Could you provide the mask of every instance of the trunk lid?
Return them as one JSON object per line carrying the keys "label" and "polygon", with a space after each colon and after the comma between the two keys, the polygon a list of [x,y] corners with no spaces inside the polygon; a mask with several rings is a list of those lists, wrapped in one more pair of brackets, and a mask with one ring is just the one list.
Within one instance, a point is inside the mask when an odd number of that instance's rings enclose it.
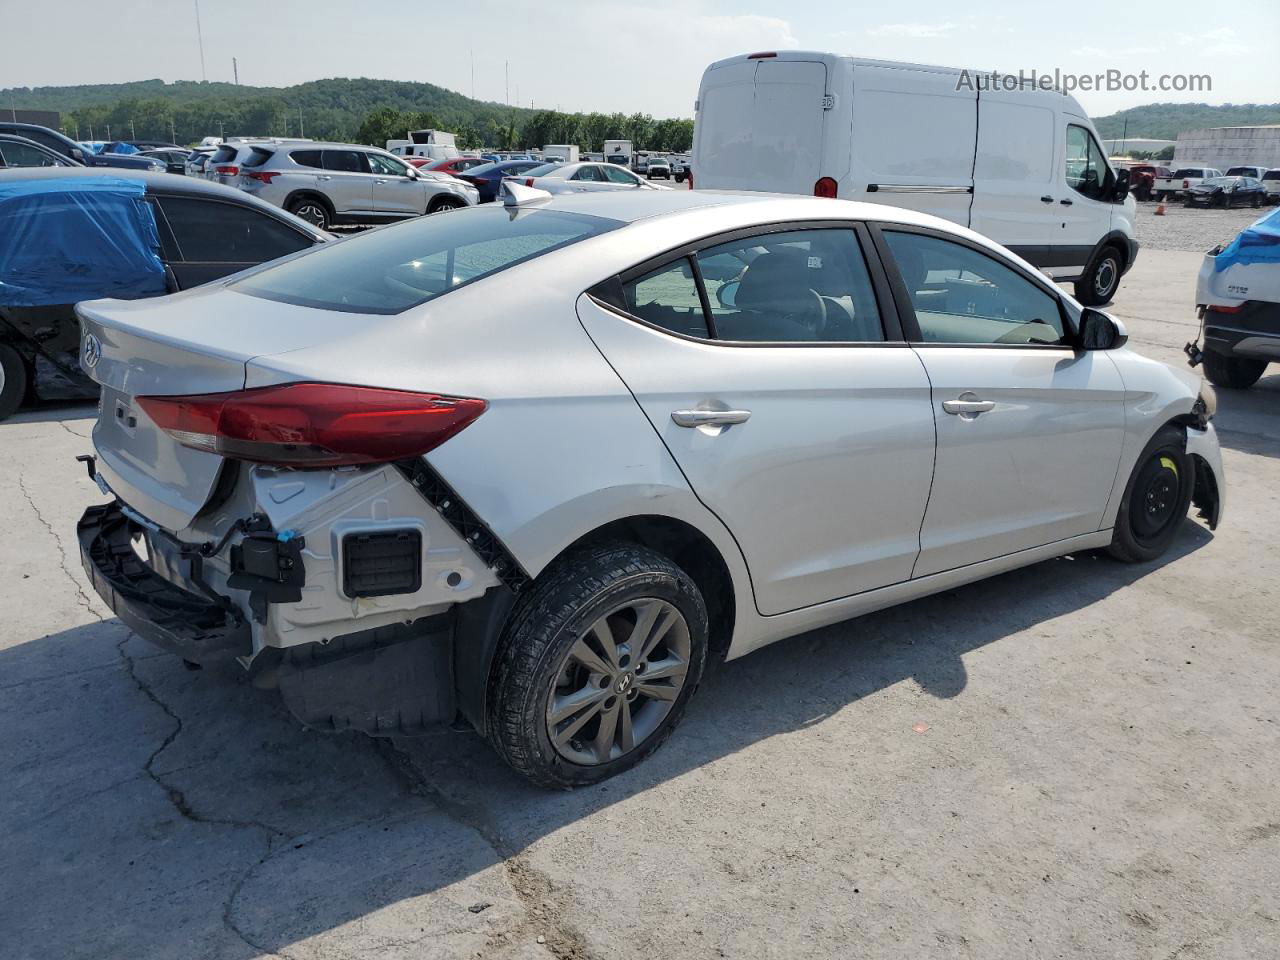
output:
{"label": "trunk lid", "polygon": [[100,474],[120,500],[171,532],[185,528],[206,503],[217,482],[224,457],[183,446],[155,425],[136,401],[137,397],[229,392],[245,388],[246,364],[255,356],[285,352],[346,335],[374,318],[283,304],[231,292],[218,285],[171,296],[134,301],[106,300],[84,302],[76,307],[82,326],[80,365],[103,389],[93,436]]}

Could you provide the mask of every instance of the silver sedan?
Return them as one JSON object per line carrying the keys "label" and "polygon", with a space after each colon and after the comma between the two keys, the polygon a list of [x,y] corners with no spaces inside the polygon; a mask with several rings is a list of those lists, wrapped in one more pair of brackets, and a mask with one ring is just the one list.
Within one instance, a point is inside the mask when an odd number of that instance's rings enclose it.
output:
{"label": "silver sedan", "polygon": [[228,660],[267,678],[306,725],[394,736],[465,716],[516,770],[538,784],[566,787],[597,782],[637,763],[667,739],[710,666],[792,635],[1063,554],[1101,548],[1125,563],[1159,558],[1185,527],[1190,506],[1215,527],[1226,500],[1211,390],[1192,375],[1134,353],[1118,320],[1077,302],[1012,253],[952,222],[884,205],[799,197],[639,189],[557,197],[518,186],[497,203],[370,232],[168,298],[81,303],[84,369],[103,386],[91,471],[114,502],[88,508],[78,528],[82,556],[97,591],[134,632],[194,662]]}
{"label": "silver sedan", "polygon": [[540,189],[552,194],[557,194],[640,189],[670,189],[667,187],[653,184],[619,165],[601,162],[582,162],[569,164],[546,164],[509,179],[523,185]]}

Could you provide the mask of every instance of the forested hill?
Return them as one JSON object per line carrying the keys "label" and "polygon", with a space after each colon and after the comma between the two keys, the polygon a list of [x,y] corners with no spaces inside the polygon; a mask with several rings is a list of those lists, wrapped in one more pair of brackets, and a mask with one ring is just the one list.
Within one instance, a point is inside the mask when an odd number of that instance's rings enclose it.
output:
{"label": "forested hill", "polygon": [[[1280,124],[1280,104],[1238,104],[1212,105],[1196,103],[1157,103],[1134,107],[1108,116],[1092,118],[1103,139],[1130,137],[1175,140],[1179,131],[1213,127],[1246,126]],[[1129,127],[1125,132],[1126,119]]]}

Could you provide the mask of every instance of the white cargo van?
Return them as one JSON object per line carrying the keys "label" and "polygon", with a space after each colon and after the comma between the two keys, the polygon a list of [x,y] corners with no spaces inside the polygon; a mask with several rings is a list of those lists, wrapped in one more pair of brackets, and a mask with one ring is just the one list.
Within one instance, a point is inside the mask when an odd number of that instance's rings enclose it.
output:
{"label": "white cargo van", "polygon": [[403,157],[410,156],[425,157],[433,161],[458,158],[461,154],[456,145],[456,135],[445,131],[427,129],[407,132],[408,139],[387,140],[385,149],[395,155]]}
{"label": "white cargo van", "polygon": [[697,173],[696,187],[810,194],[884,203],[927,212],[967,226],[1003,244],[1057,280],[1074,281],[1077,298],[1090,306],[1108,302],[1138,252],[1133,227],[1136,205],[1127,188],[1127,173],[1111,169],[1091,121],[1073,97],[1023,84],[1010,90],[990,83],[990,73],[797,51],[741,55],[714,63],[704,72],[696,105],[693,163]]}
{"label": "white cargo van", "polygon": [[543,159],[549,162],[553,162],[552,158],[559,158],[558,162],[575,163],[580,162],[580,149],[578,145],[568,144],[550,144],[544,146],[542,151]]}

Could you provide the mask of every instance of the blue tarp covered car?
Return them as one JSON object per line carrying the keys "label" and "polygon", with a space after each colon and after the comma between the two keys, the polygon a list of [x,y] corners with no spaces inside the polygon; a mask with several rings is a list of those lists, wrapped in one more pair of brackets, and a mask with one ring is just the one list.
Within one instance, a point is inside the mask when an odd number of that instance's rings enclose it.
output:
{"label": "blue tarp covered car", "polygon": [[297,218],[234,189],[159,173],[97,173],[78,168],[33,168],[0,172],[0,420],[7,416],[34,393],[47,398],[92,397],[97,390],[79,368],[80,334],[73,306],[80,301],[104,298],[137,299],[177,292],[310,247],[328,237]]}

